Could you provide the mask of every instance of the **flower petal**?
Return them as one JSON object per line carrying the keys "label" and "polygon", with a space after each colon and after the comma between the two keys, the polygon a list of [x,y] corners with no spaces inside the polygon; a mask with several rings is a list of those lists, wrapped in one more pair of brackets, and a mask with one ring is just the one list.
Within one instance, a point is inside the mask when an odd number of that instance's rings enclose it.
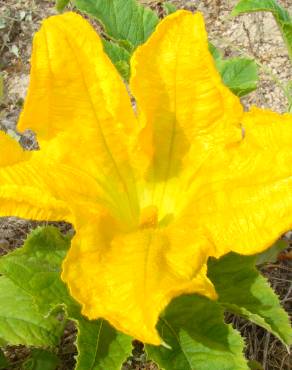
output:
{"label": "flower petal", "polygon": [[20,162],[27,159],[30,154],[29,152],[25,152],[16,140],[9,136],[4,132],[0,130],[0,145],[1,151],[0,164],[0,168],[6,166],[19,162]]}
{"label": "flower petal", "polygon": [[[67,283],[74,298],[82,304],[82,313],[91,319],[103,317],[118,329],[144,342],[155,344],[160,344],[160,339],[155,328],[159,315],[173,297],[186,293],[197,293],[205,295],[211,298],[217,298],[212,283],[206,278],[206,253],[196,254],[196,245],[193,245],[192,254],[189,253],[191,248],[182,248],[182,239],[173,237],[174,234],[162,229],[145,229],[131,233],[119,233],[117,226],[106,214],[101,214],[99,218],[87,219],[86,224],[79,228],[63,265],[62,279]],[[176,261],[177,257],[186,262],[184,265]],[[183,242],[192,242],[184,238]],[[189,239],[193,236],[189,232]],[[185,249],[188,255],[184,255]],[[191,261],[186,257],[192,257]]]}
{"label": "flower petal", "polygon": [[[152,194],[152,204],[163,203],[160,199],[165,198],[165,203],[170,202],[174,198],[166,193],[172,192],[171,186],[163,184],[176,177],[183,177],[183,171],[200,166],[205,150],[217,142],[227,143],[240,140],[241,134],[239,123],[243,111],[238,98],[231,93],[223,84],[208,48],[208,41],[203,18],[200,13],[193,14],[187,11],[179,11],[162,20],[156,30],[145,44],[137,48],[131,62],[132,72],[130,87],[137,101],[139,114],[143,129],[141,133],[139,145],[149,159],[145,177],[148,181],[162,184],[160,187],[156,184]],[[200,153],[196,158],[192,155],[193,150],[196,155]]]}
{"label": "flower petal", "polygon": [[241,142],[225,150],[219,148],[198,173],[193,185],[193,198],[184,217],[195,220],[203,227],[208,238],[216,247],[216,256],[220,256],[230,251],[248,255],[260,252],[267,248],[283,233],[292,227],[292,152],[291,148],[292,136],[292,114],[283,115],[255,108],[245,114],[242,122],[245,135]]}
{"label": "flower petal", "polygon": [[16,216],[29,219],[40,220],[70,220],[69,211],[63,202],[53,197],[51,193],[40,181],[41,177],[42,167],[39,162],[34,161],[35,154],[31,152],[25,152],[17,142],[4,133],[0,131],[0,145],[2,152],[0,160],[0,216]]}
{"label": "flower petal", "polygon": [[[94,30],[86,20],[74,13],[66,13],[62,15],[51,17],[44,21],[41,30],[35,35],[32,59],[31,81],[27,99],[17,127],[21,130],[29,128],[36,132],[42,150],[53,139],[58,138],[62,135],[67,135],[67,140],[71,142],[71,152],[67,152],[59,158],[66,164],[78,168],[93,178],[105,192],[128,208],[128,213],[134,212],[132,208],[137,207],[133,179],[128,161],[128,143],[132,134],[137,127],[135,117],[127,91],[118,73],[103,50],[102,42]],[[62,151],[61,143],[57,151]]]}

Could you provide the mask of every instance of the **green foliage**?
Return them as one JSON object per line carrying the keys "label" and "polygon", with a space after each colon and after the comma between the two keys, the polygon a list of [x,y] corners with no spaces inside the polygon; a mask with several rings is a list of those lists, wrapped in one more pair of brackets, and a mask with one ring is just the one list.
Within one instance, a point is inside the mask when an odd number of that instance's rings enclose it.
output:
{"label": "green foliage", "polygon": [[155,28],[158,23],[158,15],[150,9],[141,5],[135,0],[72,0],[78,9],[96,18],[104,27],[105,31],[109,37],[118,40],[126,41],[134,48],[146,41]]}
{"label": "green foliage", "polygon": [[218,48],[216,48],[214,44],[209,41],[209,51],[212,55],[216,63],[217,60],[221,60],[222,59],[222,55]]}
{"label": "green foliage", "polygon": [[230,88],[233,93],[240,97],[244,96],[255,90],[256,90],[258,81],[258,68],[254,60],[249,59],[245,58],[233,58],[226,60],[217,60],[216,65],[219,72],[225,85]]}
{"label": "green foliage", "polygon": [[255,267],[256,261],[256,256],[242,256],[234,253],[231,253],[218,260],[210,260],[208,267],[208,273],[209,277],[213,283],[219,296],[219,302],[230,312],[240,315],[261,326],[279,338],[284,344],[288,345],[292,343],[292,331],[287,314],[281,306],[278,298],[264,277],[259,274]]}
{"label": "green foliage", "polygon": [[63,11],[68,4],[69,4],[70,0],[56,0],[56,8],[59,12]]}
{"label": "green foliage", "polygon": [[237,370],[247,370],[249,369],[243,355],[243,349],[244,343],[238,332],[229,325],[224,323],[223,310],[217,302],[210,301],[207,298],[194,295],[182,296],[172,301],[166,310],[158,325],[158,329],[162,338],[170,348],[163,346],[147,346],[146,349],[149,357],[155,361],[162,369],[169,370],[211,370],[215,369],[220,370],[232,369]]}
{"label": "green foliage", "polygon": [[241,0],[236,6],[231,14],[235,16],[244,13],[263,11],[267,11],[272,13],[277,23],[287,47],[291,61],[292,63],[292,18],[288,11],[279,5],[276,0]]}
{"label": "green foliage", "polygon": [[24,370],[56,370],[57,366],[59,365],[60,361],[56,354],[53,353],[42,349],[40,349],[35,348],[31,350],[31,354],[29,358],[23,363],[22,368]]}
{"label": "green foliage", "polygon": [[63,327],[62,323],[58,321],[56,314],[52,314],[45,318],[44,316],[39,313],[30,294],[16,283],[23,277],[19,276],[16,280],[6,276],[0,276],[0,299],[1,303],[0,308],[0,342],[3,344],[8,343],[12,345],[16,345],[20,344],[38,346],[54,346],[58,344],[59,338],[62,332]]}
{"label": "green foliage", "polygon": [[165,2],[163,2],[163,8],[166,14],[168,15],[173,13],[177,10],[174,4],[171,3],[167,1]]}
{"label": "green foliage", "polygon": [[104,320],[92,321],[79,317],[78,324],[78,337],[77,341],[79,352],[76,370],[120,370],[122,364],[132,351],[132,342],[131,338],[117,331],[113,328]]}
{"label": "green foliage", "polygon": [[[130,351],[131,347],[131,338],[121,333],[117,332],[105,322],[101,320],[91,321],[86,320],[81,314],[79,305],[71,298],[65,285],[60,278],[61,264],[70,244],[70,238],[62,236],[56,228],[48,227],[39,228],[32,232],[23,247],[0,259],[0,272],[4,274],[0,279],[16,285],[19,291],[12,290],[12,286],[7,286],[3,289],[6,293],[5,299],[6,311],[14,310],[25,315],[24,307],[28,307],[27,311],[31,310],[29,318],[34,320],[34,327],[29,321],[29,328],[23,333],[32,339],[28,342],[24,334],[20,336],[22,327],[17,326],[17,343],[44,346],[55,344],[58,340],[62,326],[59,321],[59,327],[47,327],[50,323],[50,319],[45,317],[64,308],[66,319],[71,319],[76,322],[78,329],[77,345],[79,352],[76,369],[81,370],[99,370],[103,369],[112,370],[118,370]],[[22,301],[15,306],[15,297],[21,297],[22,292],[26,292],[30,303],[23,307]],[[14,337],[8,333],[4,339],[11,344]],[[2,334],[4,327],[0,321]],[[32,308],[36,305],[39,312]],[[34,335],[33,328],[39,336]],[[0,306],[2,311],[5,308]]]}
{"label": "green foliage", "polygon": [[58,229],[51,227],[45,228],[38,228],[31,233],[22,248],[16,250],[0,259],[0,272],[7,278],[14,282],[19,288],[28,293],[30,297],[34,300],[40,311],[46,314],[62,303],[69,304],[74,304],[68,293],[67,288],[64,283],[60,280],[61,262],[64,258],[70,245],[70,239],[61,235]]}
{"label": "green foliage", "polygon": [[8,362],[2,350],[0,348],[0,370],[2,370],[8,367]]}
{"label": "green foliage", "polygon": [[253,60],[245,58],[239,58],[223,59],[221,54],[219,50],[211,43],[209,43],[209,49],[215,61],[216,66],[220,74],[225,85],[230,88],[233,93],[240,97],[244,96],[255,90],[256,90],[259,77],[258,76],[258,68],[256,62]]}
{"label": "green foliage", "polygon": [[103,39],[104,50],[110,58],[113,63],[114,64],[121,75],[126,81],[128,81],[130,76],[130,53],[123,47],[112,41],[110,41]]}

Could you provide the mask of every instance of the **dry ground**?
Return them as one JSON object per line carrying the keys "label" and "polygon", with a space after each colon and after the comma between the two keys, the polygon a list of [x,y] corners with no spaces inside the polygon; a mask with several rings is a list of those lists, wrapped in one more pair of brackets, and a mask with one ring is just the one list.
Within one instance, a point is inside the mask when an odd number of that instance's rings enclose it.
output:
{"label": "dry ground", "polygon": [[[271,15],[267,14],[256,14],[246,15],[234,19],[230,17],[230,12],[237,0],[195,0],[191,1],[181,0],[172,0],[178,7],[187,8],[193,10],[199,9],[204,13],[210,37],[214,44],[222,48],[226,56],[236,55],[251,56],[264,66],[260,70],[261,78],[258,90],[244,99],[244,104],[248,107],[253,104],[280,112],[284,112],[287,106],[287,101],[283,93],[281,86],[292,79],[292,69],[278,29]],[[0,127],[7,129],[14,129],[25,96],[29,78],[29,60],[33,33],[37,30],[42,19],[55,13],[52,1],[48,0],[0,0],[0,69],[4,72],[5,88],[5,97],[0,106]],[[265,370],[292,370],[292,359],[284,347],[273,336],[268,334],[262,329],[241,319],[228,316],[227,320],[232,321],[245,337],[247,345],[246,353],[249,359],[258,361],[263,364]],[[292,267],[291,260],[285,259],[264,267],[263,271],[279,294],[286,309],[292,314]],[[36,222],[29,222],[13,218],[1,218],[0,223],[0,255],[5,253],[12,248],[19,247],[29,231],[36,226]],[[72,326],[67,329],[59,350],[63,370],[70,370],[74,362],[73,357],[75,351],[73,343],[75,332]],[[126,365],[126,369],[155,369],[153,365],[145,363],[145,358],[138,342],[134,350],[134,356]],[[27,355],[28,350],[22,347],[8,349],[9,357],[16,362]],[[281,0],[281,4],[292,11],[292,0]],[[159,1],[151,0],[143,1],[155,7]],[[24,137],[27,146],[31,145],[31,136]],[[59,227],[66,229],[66,224]],[[17,365],[12,369],[18,369]]]}

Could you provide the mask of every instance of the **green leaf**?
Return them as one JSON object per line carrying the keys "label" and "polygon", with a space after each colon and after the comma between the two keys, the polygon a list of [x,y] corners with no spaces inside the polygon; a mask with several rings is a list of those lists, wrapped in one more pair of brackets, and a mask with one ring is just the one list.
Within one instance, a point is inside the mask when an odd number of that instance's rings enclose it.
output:
{"label": "green leaf", "polygon": [[280,253],[288,247],[288,245],[287,241],[283,240],[278,240],[274,245],[265,251],[257,255],[256,263],[257,265],[261,265],[267,263],[272,263],[277,262],[278,256]]}
{"label": "green leaf", "polygon": [[256,63],[254,60],[243,58],[237,58],[223,59],[221,52],[209,41],[209,50],[213,57],[217,68],[225,85],[230,88],[230,90],[238,96],[241,97],[248,94],[256,89],[259,77],[258,74],[258,68]]}
{"label": "green leaf", "polygon": [[289,345],[292,341],[292,331],[287,314],[281,306],[278,298],[264,277],[259,274],[255,267],[256,260],[257,256],[242,256],[234,253],[231,253],[217,260],[209,260],[208,273],[209,277],[213,283],[219,296],[219,302],[230,312],[240,315],[261,326],[279,338],[284,344]]}
{"label": "green leaf", "polygon": [[[224,60],[218,57],[215,60],[217,68],[220,74],[225,85],[230,88],[231,91],[238,96],[241,97],[248,94],[253,91],[257,88],[258,76],[258,68],[254,60],[243,58],[235,58]],[[214,55],[217,56],[218,54]]]}
{"label": "green leaf", "polygon": [[0,258],[0,273],[2,273],[21,289],[27,292],[34,300],[38,307],[45,315],[59,305],[64,303],[70,305],[74,303],[70,297],[67,288],[60,278],[61,268],[61,263],[66,254],[70,244],[70,239],[61,235],[59,231],[53,227],[48,227],[44,228],[37,228],[30,234],[23,247],[16,250]]}
{"label": "green leaf", "polygon": [[163,8],[167,15],[174,13],[177,9],[175,5],[167,1],[163,3]]}
{"label": "green leaf", "polygon": [[68,4],[69,4],[70,0],[56,0],[56,9],[60,12],[62,12]]}
{"label": "green leaf", "polygon": [[77,358],[77,366],[75,370],[120,370],[122,364],[130,354],[132,349],[132,339],[129,337],[117,331],[104,320],[90,321],[85,318],[79,318],[78,323],[78,336],[77,343],[79,350],[79,354]]}
{"label": "green leaf", "polygon": [[103,369],[112,370],[118,370],[131,351],[131,338],[121,333],[117,333],[109,324],[102,320],[89,321],[80,314],[80,307],[69,294],[66,286],[60,278],[61,265],[64,258],[70,245],[70,238],[61,234],[58,229],[52,227],[38,228],[31,233],[23,247],[0,259],[0,271],[7,277],[24,290],[28,292],[44,316],[60,307],[64,307],[69,318],[76,322],[78,329],[77,345],[79,352],[76,370],[99,370]]}
{"label": "green leaf", "polygon": [[232,15],[236,16],[245,13],[263,11],[267,11],[272,13],[277,23],[287,47],[290,58],[292,63],[292,18],[287,10],[286,10],[278,4],[276,0],[241,0],[235,7],[232,12]]}
{"label": "green leaf", "polygon": [[211,301],[204,297],[193,295],[186,295],[173,300],[166,310],[158,325],[158,329],[167,346],[153,346],[147,345],[146,349],[149,357],[155,361],[162,369],[169,370],[228,370],[247,370],[248,367],[243,355],[243,340],[237,331],[230,326],[224,323],[224,319],[223,310],[217,302]]}
{"label": "green leaf", "polygon": [[215,46],[213,43],[209,42],[209,51],[212,55],[215,61],[218,60],[222,60],[222,55],[218,48],[216,47]]}
{"label": "green leaf", "polygon": [[3,351],[0,348],[0,370],[2,370],[8,367],[9,365],[7,360],[5,356]]}
{"label": "green leaf", "polygon": [[130,76],[130,54],[126,49],[111,41],[108,41],[103,39],[104,50],[110,58],[113,63],[116,67],[118,71],[125,80],[128,81]]}
{"label": "green leaf", "polygon": [[23,363],[22,368],[24,370],[56,370],[57,366],[60,364],[60,360],[57,355],[51,352],[41,349],[33,349],[32,348],[30,357]]}
{"label": "green leaf", "polygon": [[258,361],[254,360],[249,360],[248,363],[249,368],[252,370],[264,370],[262,366]]}
{"label": "green leaf", "polygon": [[78,9],[96,18],[103,26],[108,36],[116,40],[124,40],[126,41],[135,47],[145,42],[154,30],[159,20],[157,15],[152,10],[141,5],[135,0],[72,0]]}
{"label": "green leaf", "polygon": [[7,277],[1,275],[0,280],[0,338],[2,343],[8,343],[12,345],[16,345],[21,344],[35,346],[54,346],[58,344],[60,336],[62,332],[63,326],[53,314],[46,318],[42,315],[41,315],[34,304],[32,297],[24,290],[20,288]]}

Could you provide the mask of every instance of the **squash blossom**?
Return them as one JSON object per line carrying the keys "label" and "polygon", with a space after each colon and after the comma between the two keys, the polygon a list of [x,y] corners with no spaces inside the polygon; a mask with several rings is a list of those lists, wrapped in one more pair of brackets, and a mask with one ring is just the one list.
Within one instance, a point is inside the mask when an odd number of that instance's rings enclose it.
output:
{"label": "squash blossom", "polygon": [[82,313],[90,319],[104,318],[119,330],[144,342],[159,345],[161,340],[155,328],[159,316],[171,299],[184,293],[195,293],[216,299],[214,286],[207,276],[207,261],[210,256],[218,258],[231,251],[246,255],[261,252],[292,226],[292,116],[255,108],[245,113],[239,101],[223,84],[208,50],[207,36],[202,15],[179,10],[163,20],[146,43],[136,50],[131,61],[130,91],[136,102],[137,112],[133,109],[128,91],[103,49],[101,40],[86,20],[71,12],[46,19],[34,39],[30,88],[18,126],[18,130],[33,129],[36,133],[41,150],[31,152],[22,150],[19,145],[4,133],[0,134],[1,155],[0,162],[0,215],[39,220],[65,220],[74,224],[76,234],[62,268],[62,279],[68,286],[72,295],[82,305]]}

